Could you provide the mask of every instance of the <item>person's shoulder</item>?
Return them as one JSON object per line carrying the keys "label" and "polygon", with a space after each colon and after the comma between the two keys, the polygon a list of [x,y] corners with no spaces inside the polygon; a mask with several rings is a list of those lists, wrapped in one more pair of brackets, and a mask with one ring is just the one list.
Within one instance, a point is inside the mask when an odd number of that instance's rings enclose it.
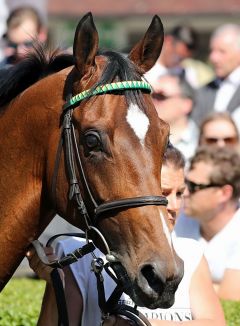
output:
{"label": "person's shoulder", "polygon": [[222,246],[223,250],[227,253],[227,256],[232,255],[230,254],[239,250],[239,249],[235,250],[235,248],[240,248],[240,239],[239,235],[240,225],[240,209],[238,209],[232,217],[225,225],[214,237],[214,241],[211,242],[212,246],[218,246],[218,247]]}
{"label": "person's shoulder", "polygon": [[[240,206],[236,211],[234,216],[239,222],[240,220]],[[240,205],[240,204],[239,203],[239,205]]]}
{"label": "person's shoulder", "polygon": [[[87,242],[85,238],[74,237],[71,237],[64,239],[57,242],[56,247],[56,252],[58,256],[61,256],[66,255],[73,252],[77,249],[82,248],[85,244],[86,246]],[[95,247],[94,251],[93,251],[96,256],[97,254],[97,257],[101,257],[101,258],[105,257],[101,251],[96,247]],[[92,255],[88,254],[80,258],[80,261],[84,261],[87,260],[92,259]]]}
{"label": "person's shoulder", "polygon": [[202,247],[199,242],[193,239],[192,239],[181,237],[173,239],[173,244],[176,252],[180,258],[184,261],[185,271],[187,274],[192,275],[192,274],[196,269],[200,262],[204,254],[203,248]]}
{"label": "person's shoulder", "polygon": [[[233,233],[237,233],[237,235],[239,234],[240,222],[240,208],[238,208],[234,214],[231,219],[225,226],[224,230],[225,230],[232,233],[234,230],[235,232]],[[239,236],[239,240],[240,242],[240,238]]]}
{"label": "person's shoulder", "polygon": [[240,243],[239,231],[240,227],[240,208],[238,208],[236,212],[234,214],[231,220],[226,225],[224,229],[223,228],[224,232],[228,233]]}
{"label": "person's shoulder", "polygon": [[199,242],[194,239],[190,238],[182,237],[174,237],[173,239],[174,247],[177,248],[177,251],[185,253],[187,252],[191,254],[192,253],[196,253],[203,254],[203,250],[202,247]]}
{"label": "person's shoulder", "polygon": [[86,243],[86,239],[82,238],[74,237],[70,237],[58,241],[56,245],[57,251],[61,250],[62,251],[66,254],[71,252],[85,245]]}
{"label": "person's shoulder", "polygon": [[79,246],[84,245],[87,243],[85,238],[76,237],[72,236],[74,237],[69,237],[65,239],[59,241],[67,245],[75,246]]}
{"label": "person's shoulder", "polygon": [[183,237],[174,237],[174,242],[175,242],[182,246],[180,247],[186,248],[190,246],[191,245],[197,247],[199,246],[199,244],[197,240],[191,238]]}

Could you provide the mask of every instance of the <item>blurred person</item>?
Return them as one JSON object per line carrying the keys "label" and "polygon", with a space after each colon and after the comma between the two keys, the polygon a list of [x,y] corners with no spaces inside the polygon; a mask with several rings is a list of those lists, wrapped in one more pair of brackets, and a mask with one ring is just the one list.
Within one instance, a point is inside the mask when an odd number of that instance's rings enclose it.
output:
{"label": "blurred person", "polygon": [[224,24],[217,28],[213,33],[210,39],[210,52],[209,57],[210,61],[213,66],[216,78],[205,86],[199,89],[196,94],[196,104],[193,111],[193,117],[197,123],[201,123],[202,119],[211,111],[221,112],[226,111],[230,112],[239,130],[240,128],[240,25],[236,24]]}
{"label": "blurred person", "polygon": [[7,28],[6,32],[3,37],[5,42],[4,53],[5,57],[1,63],[0,61],[0,68],[4,68],[9,66],[15,64],[24,58],[28,52],[32,50],[34,46],[38,43],[42,43],[46,42],[47,38],[47,32],[46,28],[43,23],[39,13],[32,7],[27,6],[25,7],[19,7],[10,12],[9,16],[7,20]]}
{"label": "blurred person", "polygon": [[184,195],[184,206],[176,225],[175,232],[178,237],[187,237],[197,240],[203,247],[204,253],[209,265],[212,279],[215,289],[221,299],[232,300],[240,300],[240,217],[239,199],[240,193],[240,157],[234,149],[227,147],[206,146],[199,148],[190,163],[189,169],[186,175],[186,181],[187,189]]}
{"label": "blurred person", "polygon": [[199,131],[199,145],[216,145],[220,147],[228,146],[232,146],[236,147],[239,146],[239,134],[238,129],[234,121],[231,116],[228,112],[212,112],[203,120],[200,126]]}
{"label": "blurred person", "polygon": [[2,60],[4,55],[3,54],[3,42],[2,37],[6,29],[6,22],[8,15],[8,9],[5,0],[0,0],[0,61]]}
{"label": "blurred person", "polygon": [[188,161],[195,151],[198,141],[198,128],[194,121],[191,118],[191,114],[194,101],[194,90],[184,78],[174,75],[167,74],[158,78],[157,80],[149,80],[153,89],[152,98],[159,117],[170,124],[170,142],[183,153],[187,161]]}
{"label": "blurred person", "polygon": [[[196,241],[189,239],[178,239],[174,238],[174,246],[180,256],[184,261],[184,266],[185,270],[183,278],[176,293],[176,299],[174,305],[168,309],[156,309],[152,310],[140,307],[138,308],[149,320],[152,325],[177,325],[179,324],[209,326],[218,326],[225,325],[223,313],[218,299],[213,289],[207,264],[200,248]],[[69,309],[70,325],[76,325],[91,326],[100,324],[100,310],[98,304],[96,279],[94,274],[90,273],[92,256],[86,255],[75,263],[64,269],[65,276],[61,275],[65,283],[66,299]],[[167,209],[169,219],[174,226],[181,204],[181,199],[185,188],[184,179],[184,159],[182,154],[178,150],[171,146],[165,152],[161,175],[162,190],[168,201]],[[51,326],[57,325],[57,313],[55,300],[50,278],[51,268],[41,264],[34,250],[30,250],[27,254],[30,264],[40,277],[44,278],[47,282],[46,290],[38,325]],[[74,238],[70,238],[59,242],[57,251],[58,255],[64,255],[85,244],[85,241]],[[105,326],[116,326],[133,325],[129,320],[124,320],[119,317],[112,316],[102,324]],[[113,291],[115,284],[109,277],[107,273],[103,272],[105,290],[107,296]],[[124,293],[119,302],[133,306],[132,300]],[[103,258],[103,254],[99,250],[95,250],[95,254]],[[47,254],[51,255],[50,248],[47,248]]]}
{"label": "blurred person", "polygon": [[156,80],[160,76],[170,73],[178,74],[180,76],[184,76],[186,80],[190,83],[192,87],[196,88],[201,86],[205,84],[210,81],[213,77],[213,73],[211,68],[206,64],[201,61],[194,58],[195,52],[197,51],[198,43],[198,36],[196,31],[192,27],[185,25],[176,25],[170,32],[165,35],[163,47],[161,54],[154,67],[150,70],[145,75],[148,80]]}
{"label": "blurred person", "polygon": [[185,72],[185,77],[186,79],[191,85],[194,89],[197,89],[205,85],[209,82],[211,81],[214,76],[213,70],[210,66],[210,65],[200,60],[193,57],[189,57],[185,59],[184,58],[181,64]]}

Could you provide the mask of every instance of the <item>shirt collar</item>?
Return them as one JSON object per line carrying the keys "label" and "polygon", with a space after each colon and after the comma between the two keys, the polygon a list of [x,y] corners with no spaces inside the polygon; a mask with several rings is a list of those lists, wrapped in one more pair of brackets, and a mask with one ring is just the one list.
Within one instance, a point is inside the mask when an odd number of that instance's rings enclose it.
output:
{"label": "shirt collar", "polygon": [[229,82],[234,85],[238,86],[240,83],[240,66],[238,67],[233,71],[232,72],[226,79],[227,82]]}
{"label": "shirt collar", "polygon": [[193,140],[198,138],[198,128],[196,124],[193,120],[189,118],[187,127],[183,132],[178,142],[179,144],[180,142],[187,143],[192,142]]}

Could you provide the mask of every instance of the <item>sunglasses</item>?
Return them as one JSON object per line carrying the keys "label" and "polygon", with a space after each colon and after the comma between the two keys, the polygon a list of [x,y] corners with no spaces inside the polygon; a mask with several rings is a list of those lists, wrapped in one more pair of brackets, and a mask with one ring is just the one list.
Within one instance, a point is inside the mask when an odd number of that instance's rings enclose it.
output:
{"label": "sunglasses", "polygon": [[233,137],[235,136],[231,137],[222,137],[224,138],[218,137],[207,137],[205,138],[205,142],[210,145],[212,144],[216,144],[219,141],[224,141],[225,144],[230,145],[236,144],[238,140],[237,141],[237,137]]}
{"label": "sunglasses", "polygon": [[11,42],[9,40],[8,45],[8,47],[10,47],[16,50],[19,46],[25,46],[23,47],[29,48],[33,47],[33,42],[31,41],[27,41],[19,43]]}
{"label": "sunglasses", "polygon": [[153,99],[157,100],[158,101],[164,101],[168,99],[173,98],[181,97],[182,96],[177,94],[175,95],[166,95],[160,92],[159,93],[153,92],[151,95]]}
{"label": "sunglasses", "polygon": [[153,99],[157,100],[158,101],[163,101],[171,97],[169,96],[168,96],[162,93],[152,93],[151,95]]}
{"label": "sunglasses", "polygon": [[222,185],[217,184],[213,183],[207,184],[198,184],[191,181],[187,179],[185,179],[185,183],[187,187],[190,194],[193,194],[198,191],[201,190],[213,187],[221,187]]}

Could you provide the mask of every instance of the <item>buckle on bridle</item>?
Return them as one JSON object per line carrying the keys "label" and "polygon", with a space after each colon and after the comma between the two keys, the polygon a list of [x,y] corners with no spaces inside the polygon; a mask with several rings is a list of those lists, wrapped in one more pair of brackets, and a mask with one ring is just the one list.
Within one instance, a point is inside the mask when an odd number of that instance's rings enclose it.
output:
{"label": "buckle on bridle", "polygon": [[102,272],[104,266],[104,262],[102,258],[94,258],[91,263],[91,271],[95,272],[93,273],[98,273],[98,274]]}

